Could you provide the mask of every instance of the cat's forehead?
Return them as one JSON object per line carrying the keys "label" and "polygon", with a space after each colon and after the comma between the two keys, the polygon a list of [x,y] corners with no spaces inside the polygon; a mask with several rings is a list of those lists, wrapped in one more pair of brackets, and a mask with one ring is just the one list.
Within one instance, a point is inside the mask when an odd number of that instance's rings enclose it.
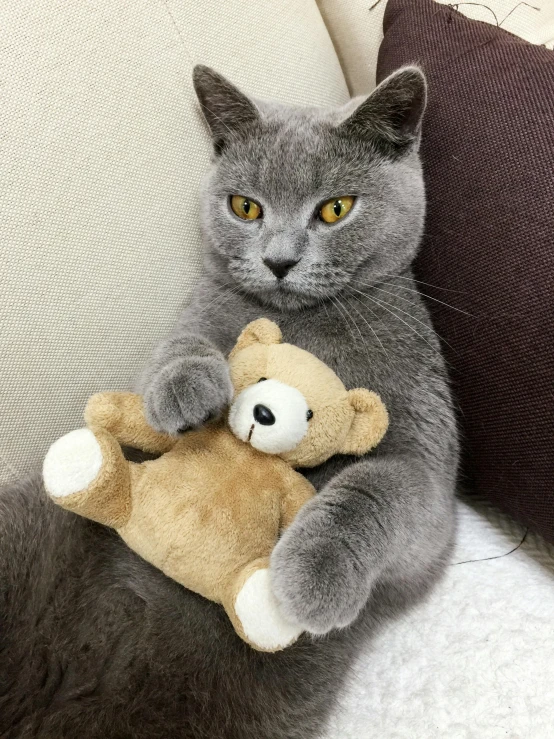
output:
{"label": "cat's forehead", "polygon": [[235,191],[259,196],[272,202],[325,195],[344,194],[360,190],[375,171],[375,163],[362,143],[339,136],[335,131],[331,113],[291,108],[264,115],[263,123],[248,137],[231,148],[220,164],[220,172],[224,185]]}

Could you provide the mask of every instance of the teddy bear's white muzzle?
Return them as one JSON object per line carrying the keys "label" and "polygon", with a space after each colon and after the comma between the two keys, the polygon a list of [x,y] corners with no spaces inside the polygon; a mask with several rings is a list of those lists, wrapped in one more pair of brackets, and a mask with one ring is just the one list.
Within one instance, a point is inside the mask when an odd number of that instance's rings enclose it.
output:
{"label": "teddy bear's white muzzle", "polygon": [[229,415],[229,424],[234,434],[243,441],[248,442],[256,449],[271,454],[285,453],[295,449],[307,433],[309,407],[302,393],[293,387],[272,379],[267,379],[248,387],[238,395],[231,407]]}

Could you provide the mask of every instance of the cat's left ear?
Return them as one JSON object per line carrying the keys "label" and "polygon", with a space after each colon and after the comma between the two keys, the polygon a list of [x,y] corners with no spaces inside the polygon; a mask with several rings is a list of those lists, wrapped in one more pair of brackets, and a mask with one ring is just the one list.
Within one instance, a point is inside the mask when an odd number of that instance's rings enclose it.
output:
{"label": "cat's left ear", "polygon": [[215,151],[219,154],[228,143],[240,133],[256,123],[260,118],[258,110],[252,101],[224,77],[207,66],[201,65],[195,65],[193,72],[193,84],[204,115],[213,137]]}
{"label": "cat's left ear", "polygon": [[385,154],[394,158],[404,153],[419,143],[421,125],[427,97],[427,84],[423,73],[417,66],[408,66],[398,70],[382,81],[376,89],[343,121],[337,126],[337,132],[351,136],[357,136],[371,141]]}

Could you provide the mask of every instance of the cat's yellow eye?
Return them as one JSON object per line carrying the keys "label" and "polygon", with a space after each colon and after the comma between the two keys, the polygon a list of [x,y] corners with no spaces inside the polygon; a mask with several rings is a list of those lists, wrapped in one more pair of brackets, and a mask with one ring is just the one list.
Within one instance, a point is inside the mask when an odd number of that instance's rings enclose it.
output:
{"label": "cat's yellow eye", "polygon": [[319,215],[322,220],[327,223],[334,223],[343,218],[351,209],[354,203],[354,197],[350,196],[342,196],[337,198],[333,198],[324,203],[319,211]]}
{"label": "cat's yellow eye", "polygon": [[261,217],[262,211],[260,205],[253,200],[240,195],[233,195],[230,201],[233,212],[242,219],[247,220],[255,220]]}

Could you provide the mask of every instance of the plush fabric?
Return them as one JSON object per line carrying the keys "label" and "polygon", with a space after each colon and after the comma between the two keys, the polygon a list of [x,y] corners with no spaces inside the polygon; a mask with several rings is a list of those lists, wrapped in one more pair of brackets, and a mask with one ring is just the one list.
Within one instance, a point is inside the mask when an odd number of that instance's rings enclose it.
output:
{"label": "plush fabric", "polygon": [[429,77],[429,102],[423,126],[422,155],[428,195],[428,217],[417,272],[425,292],[449,362],[465,440],[465,470],[479,491],[550,538],[554,537],[554,328],[552,301],[554,293],[554,135],[554,51],[527,43],[495,27],[467,19],[453,9],[430,1],[389,0],[385,16],[385,35],[379,57],[379,79],[405,63],[419,61]]}
{"label": "plush fabric", "polygon": [[170,331],[199,276],[202,256],[197,214],[199,183],[210,160],[211,144],[192,87],[192,65],[198,61],[214,66],[254,95],[299,103],[344,103],[348,98],[344,77],[315,0],[258,0],[248,11],[240,0],[121,0],[35,0],[24,2],[0,2],[2,99],[0,113],[0,484],[37,465],[51,441],[78,424],[87,396],[103,389],[127,389],[146,361],[155,342]]}
{"label": "plush fabric", "polygon": [[[377,444],[386,431],[389,417],[377,395],[365,389],[346,390],[339,378],[316,357],[293,345],[282,343],[279,327],[265,318],[247,325],[231,354],[230,369],[236,396],[229,412],[229,424],[225,418],[174,438],[156,432],[147,424],[141,397],[128,393],[105,393],[92,397],[85,412],[88,428],[71,432],[53,444],[44,460],[43,475],[47,493],[62,507],[116,529],[130,547],[173,579],[207,598],[223,604],[239,636],[259,650],[277,651],[297,639],[300,629],[283,618],[269,588],[269,558],[282,529],[290,525],[299,509],[316,493],[306,478],[292,468],[319,464],[337,453],[364,454]],[[265,408],[273,419],[257,422],[258,401],[252,398],[244,436],[238,433],[233,421],[234,408],[253,392],[264,394],[264,386],[275,381],[302,397],[300,412],[305,429],[293,447],[283,447],[283,453],[262,453],[257,434],[280,433],[290,424],[290,398],[277,398]],[[160,458],[138,465],[124,459],[120,442],[151,452],[165,452]]]}
{"label": "plush fabric", "polygon": [[329,459],[331,448],[335,453],[361,455],[377,445],[385,434],[389,423],[388,413],[378,395],[364,388],[353,389],[346,391],[343,383],[331,369],[304,350],[281,342],[281,333],[276,324],[266,319],[260,319],[248,325],[241,334],[230,356],[231,377],[235,391],[239,393],[262,378],[274,378],[301,391],[313,416],[306,435],[292,451],[282,454],[283,458],[294,467],[314,467]]}
{"label": "plush fabric", "polygon": [[546,544],[540,535],[530,532],[485,502],[465,499],[458,502],[458,540],[444,577],[427,601],[385,628],[360,657],[347,688],[322,739],[550,739],[554,720],[554,665],[552,639],[552,615],[554,611],[554,546]]}
{"label": "plush fabric", "polygon": [[[316,0],[332,39],[352,95],[367,94],[375,87],[377,60],[380,45],[383,38],[382,23],[388,0]],[[451,5],[464,15],[494,25],[500,25],[504,29],[532,43],[554,48],[554,2],[550,0],[533,0],[529,3],[512,0],[487,0],[483,3],[469,2],[454,3],[450,0],[436,0],[441,3]],[[419,0],[413,0],[414,10]]]}

